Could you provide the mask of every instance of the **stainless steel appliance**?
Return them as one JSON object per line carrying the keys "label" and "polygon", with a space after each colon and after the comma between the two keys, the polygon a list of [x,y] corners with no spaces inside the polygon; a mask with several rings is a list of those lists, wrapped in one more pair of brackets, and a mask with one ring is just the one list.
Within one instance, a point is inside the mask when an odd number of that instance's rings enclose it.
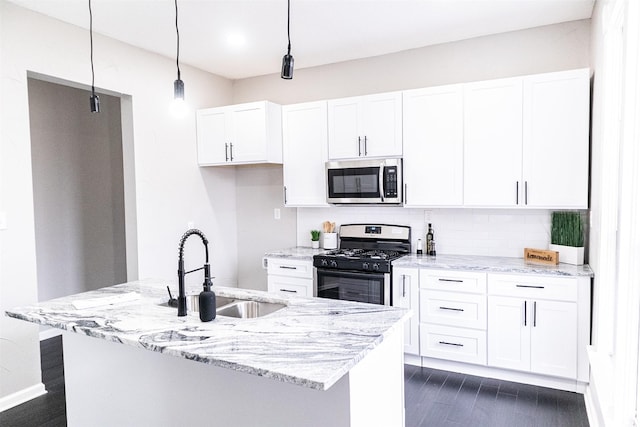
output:
{"label": "stainless steel appliance", "polygon": [[334,204],[402,204],[402,159],[398,158],[390,159],[368,159],[344,161],[330,161],[326,163],[327,193],[327,202]]}
{"label": "stainless steel appliance", "polygon": [[391,305],[391,261],[409,253],[411,249],[411,242],[410,227],[397,225],[369,224],[348,224],[340,227],[340,248],[321,255],[315,255],[313,261],[316,276],[317,296],[321,297],[386,305]]}

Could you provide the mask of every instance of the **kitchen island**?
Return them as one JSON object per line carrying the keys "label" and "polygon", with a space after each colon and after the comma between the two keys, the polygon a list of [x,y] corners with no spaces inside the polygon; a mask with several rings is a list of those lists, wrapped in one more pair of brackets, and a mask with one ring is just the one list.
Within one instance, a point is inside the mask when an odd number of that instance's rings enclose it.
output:
{"label": "kitchen island", "polygon": [[[156,280],[144,280],[114,286],[6,311],[10,317],[63,329],[64,358],[68,425],[142,425],[337,426],[404,425],[403,326],[410,313],[405,309],[324,299],[277,296],[263,292],[230,288],[215,288],[216,296],[283,305],[281,309],[258,318],[237,318],[218,315],[213,322],[202,323],[195,311],[177,318],[177,309],[166,306],[167,282]],[[187,290],[192,294],[199,292],[199,286]]]}

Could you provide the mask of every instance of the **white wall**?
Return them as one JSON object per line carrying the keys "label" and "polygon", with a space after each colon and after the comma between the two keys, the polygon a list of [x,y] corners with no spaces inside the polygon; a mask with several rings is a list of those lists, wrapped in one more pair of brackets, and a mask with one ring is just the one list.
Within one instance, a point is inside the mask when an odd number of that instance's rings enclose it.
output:
{"label": "white wall", "polygon": [[102,113],[93,115],[86,106],[91,92],[30,78],[28,82],[34,202],[38,283],[38,300],[44,301],[126,281],[125,225],[123,183],[122,134],[120,122],[120,99],[104,94],[100,96]]}
{"label": "white wall", "polygon": [[[287,81],[271,75],[235,81],[233,89],[234,104],[265,99],[284,104],[424,87],[446,84],[588,67],[590,63],[590,20],[582,20],[426,47],[382,56],[305,69],[296,69],[292,80]],[[545,210],[531,211],[512,211],[454,210],[432,209],[432,222],[436,230],[437,253],[456,253],[523,257],[522,248],[526,246],[546,248],[549,240],[549,212]],[[281,229],[295,230],[297,245],[309,246],[309,229],[321,229],[322,221],[329,220],[339,223],[374,221],[412,225],[413,243],[425,232],[424,212],[420,209],[382,208],[298,208],[297,222],[281,223]],[[238,193],[238,205],[256,211],[266,211],[272,204],[265,205],[257,198],[243,199],[251,195]],[[242,224],[243,229],[259,229],[261,218],[246,217]],[[266,241],[252,244],[256,252],[275,249],[271,243]],[[255,275],[240,283],[261,281],[267,274],[262,271],[254,271]],[[252,243],[243,236],[238,236],[238,247],[246,247]],[[293,55],[305,55],[301,45]],[[254,174],[251,179],[261,181],[260,177]]]}
{"label": "white wall", "polygon": [[[168,113],[176,73],[174,61],[98,35],[94,35],[96,87],[131,97],[135,170],[135,186],[136,191],[138,264],[140,277],[160,277],[176,287],[177,243],[191,220],[213,241],[226,242],[212,247],[213,273],[218,284],[236,282],[235,170],[223,168],[196,169],[195,109],[230,104],[232,87],[228,80],[185,66],[181,68],[190,112],[186,118],[177,121]],[[0,232],[0,310],[38,301],[37,290],[36,262],[27,80],[28,71],[86,85],[90,84],[88,31],[23,9],[0,0],[0,49],[1,67],[0,212],[7,212],[8,228]],[[40,383],[38,326],[0,316],[0,405],[15,393]],[[187,249],[187,265],[199,263],[202,249]],[[200,283],[202,278],[191,275],[188,280]],[[173,31],[169,23],[165,31]]]}

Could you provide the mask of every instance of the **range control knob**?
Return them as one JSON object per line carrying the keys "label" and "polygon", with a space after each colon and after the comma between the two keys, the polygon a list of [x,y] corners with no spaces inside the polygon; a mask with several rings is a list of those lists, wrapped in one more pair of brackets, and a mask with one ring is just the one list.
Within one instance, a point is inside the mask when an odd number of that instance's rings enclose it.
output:
{"label": "range control knob", "polygon": [[377,271],[378,269],[379,271],[379,267],[380,267],[378,263],[374,263],[372,266],[373,270]]}
{"label": "range control knob", "polygon": [[326,266],[328,265],[328,261],[326,259],[322,259],[321,262],[321,266]]}
{"label": "range control knob", "polygon": [[330,261],[330,266],[336,268],[338,267],[337,262],[335,260],[331,260],[333,261]]}
{"label": "range control knob", "polygon": [[362,265],[362,269],[364,270],[368,270],[369,268],[369,263],[365,262]]}

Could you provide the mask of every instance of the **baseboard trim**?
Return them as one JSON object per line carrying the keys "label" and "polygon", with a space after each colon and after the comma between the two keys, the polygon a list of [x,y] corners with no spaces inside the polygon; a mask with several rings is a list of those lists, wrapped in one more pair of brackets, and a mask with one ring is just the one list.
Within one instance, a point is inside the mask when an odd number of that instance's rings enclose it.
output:
{"label": "baseboard trim", "polygon": [[593,383],[587,387],[584,395],[584,399],[587,416],[589,423],[590,427],[599,427],[603,424],[600,423],[601,418],[599,417],[598,403],[595,398],[593,389],[592,388]]}
{"label": "baseboard trim", "polygon": [[46,329],[39,332],[39,340],[42,341],[61,335],[62,335],[62,330],[54,328],[48,328],[50,329]]}
{"label": "baseboard trim", "polygon": [[6,396],[0,398],[0,413],[6,410],[14,407],[47,393],[44,383],[39,383],[37,384],[26,388],[19,391]]}

